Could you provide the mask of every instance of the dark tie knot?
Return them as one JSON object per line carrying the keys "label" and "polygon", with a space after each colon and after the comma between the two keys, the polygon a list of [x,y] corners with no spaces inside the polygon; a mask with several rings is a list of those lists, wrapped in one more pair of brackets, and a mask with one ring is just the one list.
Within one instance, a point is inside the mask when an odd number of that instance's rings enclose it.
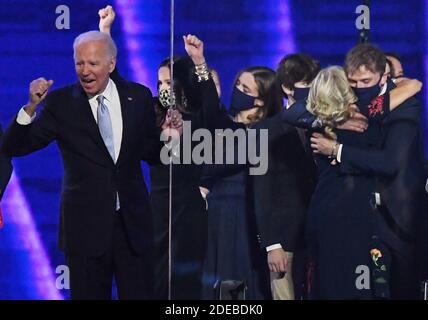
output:
{"label": "dark tie knot", "polygon": [[103,95],[99,95],[97,98],[97,100],[99,104],[103,104],[105,97]]}

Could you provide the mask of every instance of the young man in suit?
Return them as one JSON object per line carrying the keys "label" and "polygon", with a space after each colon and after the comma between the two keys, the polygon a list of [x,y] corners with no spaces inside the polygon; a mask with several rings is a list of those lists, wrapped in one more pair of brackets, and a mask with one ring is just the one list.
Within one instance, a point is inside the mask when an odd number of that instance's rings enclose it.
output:
{"label": "young man in suit", "polygon": [[[54,81],[40,78],[31,83],[28,103],[21,109],[5,133],[1,150],[11,156],[23,156],[39,150],[56,140],[60,151],[64,167],[64,177],[61,198],[59,243],[60,249],[64,250],[70,271],[71,299],[111,299],[112,277],[116,279],[119,299],[152,299],[152,220],[147,191],[139,161],[158,162],[162,144],[159,138],[160,130],[156,127],[151,92],[146,86],[122,80],[111,81],[110,74],[115,68],[117,49],[111,37],[95,30],[79,35],[74,42],[74,57],[78,83],[47,93]],[[36,110],[42,101],[44,106],[36,118]]]}
{"label": "young man in suit", "polygon": [[[267,261],[270,271],[271,290],[273,299],[278,300],[288,300],[301,299],[303,294],[303,285],[305,277],[304,227],[308,205],[316,182],[316,168],[311,155],[305,152],[305,136],[303,131],[283,123],[280,115],[265,120],[259,125],[260,129],[264,128],[269,130],[269,149],[268,170],[265,175],[254,177],[255,198],[256,198],[255,208],[258,219],[261,246],[267,251]],[[278,96],[287,98],[286,109],[296,101],[306,100],[310,88],[310,84],[320,70],[320,64],[309,55],[299,53],[285,56],[278,65],[276,77]]]}

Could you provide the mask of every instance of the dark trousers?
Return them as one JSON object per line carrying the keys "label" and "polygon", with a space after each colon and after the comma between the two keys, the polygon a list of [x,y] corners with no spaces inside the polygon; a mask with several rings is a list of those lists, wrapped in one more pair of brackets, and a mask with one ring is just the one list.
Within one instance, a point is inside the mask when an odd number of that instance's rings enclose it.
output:
{"label": "dark trousers", "polygon": [[71,299],[76,300],[110,300],[112,296],[112,285],[113,277],[115,277],[119,299],[153,299],[152,283],[153,279],[152,264],[153,262],[148,253],[147,256],[136,255],[129,244],[120,212],[118,212],[115,220],[112,244],[108,250],[100,256],[94,257],[75,255],[67,255],[66,257],[70,272],[70,283]]}
{"label": "dark trousers", "polygon": [[385,207],[380,207],[375,214],[375,228],[381,240],[387,248],[387,253],[390,257],[390,266],[388,266],[390,274],[390,298],[396,300],[414,300],[420,298],[420,285],[418,280],[417,253],[415,245],[415,241],[412,236],[404,232],[395,221],[389,210]]}

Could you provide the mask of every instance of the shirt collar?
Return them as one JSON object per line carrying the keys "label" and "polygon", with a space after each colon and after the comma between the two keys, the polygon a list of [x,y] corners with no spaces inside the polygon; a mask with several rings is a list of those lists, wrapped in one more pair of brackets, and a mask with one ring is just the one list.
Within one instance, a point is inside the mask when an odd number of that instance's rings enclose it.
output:
{"label": "shirt collar", "polygon": [[381,93],[380,91],[379,96],[384,95],[386,93],[387,87],[387,82],[384,82],[386,83],[382,86]]}
{"label": "shirt collar", "polygon": [[113,89],[113,81],[109,78],[108,84],[102,93],[96,95],[89,99],[89,102],[97,101],[98,96],[102,95],[105,99],[106,100],[110,102],[112,101]]}

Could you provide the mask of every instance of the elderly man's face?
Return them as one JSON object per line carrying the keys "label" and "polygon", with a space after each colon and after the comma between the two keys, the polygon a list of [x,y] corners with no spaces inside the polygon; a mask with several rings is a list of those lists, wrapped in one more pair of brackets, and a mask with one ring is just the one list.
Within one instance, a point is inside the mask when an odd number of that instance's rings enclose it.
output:
{"label": "elderly man's face", "polygon": [[115,68],[116,59],[110,57],[106,43],[99,41],[91,41],[79,44],[76,48],[74,57],[76,70],[80,83],[86,93],[90,96],[96,95],[102,92],[106,87],[108,83],[110,74]]}

